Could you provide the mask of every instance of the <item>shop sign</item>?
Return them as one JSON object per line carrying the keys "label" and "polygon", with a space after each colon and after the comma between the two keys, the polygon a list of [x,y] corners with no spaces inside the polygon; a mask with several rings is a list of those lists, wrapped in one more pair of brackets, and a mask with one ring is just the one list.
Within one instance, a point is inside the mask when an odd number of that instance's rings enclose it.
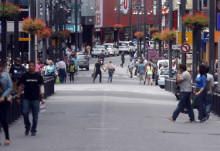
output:
{"label": "shop sign", "polygon": [[95,23],[95,28],[99,28],[103,26],[103,0],[95,0],[96,9],[95,10],[95,16],[96,14],[95,18],[96,16]]}
{"label": "shop sign", "polygon": [[122,11],[121,9],[122,13],[122,14],[127,15],[129,10],[129,0],[122,0],[123,4],[122,2],[123,6],[122,4]]}

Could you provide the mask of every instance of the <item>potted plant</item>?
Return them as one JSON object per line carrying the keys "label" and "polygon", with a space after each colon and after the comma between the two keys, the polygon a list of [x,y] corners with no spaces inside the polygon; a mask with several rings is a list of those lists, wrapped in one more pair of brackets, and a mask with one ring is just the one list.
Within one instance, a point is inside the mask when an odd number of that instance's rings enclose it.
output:
{"label": "potted plant", "polygon": [[16,5],[10,2],[3,2],[5,3],[1,3],[0,6],[0,17],[4,17],[3,16],[7,18],[7,17],[11,17],[15,15],[18,15],[21,11],[21,9]]}
{"label": "potted plant", "polygon": [[138,38],[139,39],[144,37],[144,33],[142,32],[135,32],[134,36]]}
{"label": "potted plant", "polygon": [[157,27],[152,27],[149,29],[151,33],[158,32],[159,30],[159,28]]}
{"label": "potted plant", "polygon": [[54,31],[56,32],[52,32],[52,37],[56,39],[64,39],[65,37],[64,33],[61,31]]}
{"label": "potted plant", "polygon": [[114,24],[113,26],[114,30],[122,30],[124,27],[124,25],[120,24]]}
{"label": "potted plant", "polygon": [[42,30],[37,32],[37,36],[42,38],[45,39],[49,37],[51,37],[52,32],[53,30],[52,29],[47,27],[48,28],[46,28]]}
{"label": "potted plant", "polygon": [[41,19],[39,18],[38,20],[37,18],[33,20],[33,19],[29,17],[25,19],[24,20],[22,24],[22,28],[26,33],[35,35],[40,31],[41,31],[46,28],[46,26],[45,22]]}
{"label": "potted plant", "polygon": [[161,40],[160,35],[160,33],[158,32],[156,32],[152,34],[152,36],[153,40],[158,41],[160,41]]}
{"label": "potted plant", "polygon": [[171,42],[176,40],[176,30],[174,29],[172,30],[166,29],[162,31],[161,31],[160,35],[160,39],[164,41],[171,41]]}
{"label": "potted plant", "polygon": [[70,37],[70,33],[71,33],[68,29],[64,29],[62,32],[64,35],[65,40],[66,39]]}
{"label": "potted plant", "polygon": [[203,13],[199,12],[196,12],[192,15],[186,14],[182,19],[182,24],[187,28],[193,30],[200,30],[204,29],[204,28],[209,26],[209,20],[207,16]]}

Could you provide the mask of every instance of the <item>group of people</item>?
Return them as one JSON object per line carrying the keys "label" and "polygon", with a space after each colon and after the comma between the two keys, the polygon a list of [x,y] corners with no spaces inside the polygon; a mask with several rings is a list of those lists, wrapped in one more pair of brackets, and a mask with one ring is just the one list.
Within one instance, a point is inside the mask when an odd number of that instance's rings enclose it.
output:
{"label": "group of people", "polygon": [[[6,61],[0,62],[0,122],[5,134],[5,140],[4,144],[9,146],[10,142],[9,130],[6,118],[7,117],[7,113],[9,106],[12,102],[12,98],[11,93],[14,88],[14,90],[18,90],[17,99],[17,103],[21,104],[22,106],[22,110],[25,127],[25,135],[29,135],[30,131],[32,136],[35,136],[37,131],[38,116],[40,103],[44,103],[44,94],[43,77],[39,73],[36,68],[37,68],[37,64],[34,63],[36,62],[30,61],[28,65],[26,64],[23,66],[20,59],[16,57],[15,63],[10,66],[8,66]],[[32,124],[31,123],[29,119],[29,114],[31,110],[33,119]],[[23,96],[21,95],[22,91],[24,91]],[[21,102],[21,98],[22,96],[22,100]]]}
{"label": "group of people", "polygon": [[[185,64],[180,64],[179,67],[177,79],[177,83],[179,83],[181,94],[181,98],[177,106],[177,107],[173,113],[172,117],[167,117],[172,121],[176,121],[177,118],[179,114],[184,107],[186,107],[190,119],[185,122],[190,123],[197,121],[198,122],[203,122],[209,119],[211,107],[211,97],[213,92],[214,86],[214,77],[209,72],[209,66],[207,65],[202,64],[198,65],[197,70],[198,74],[195,80],[196,84],[196,89],[192,90],[191,80],[191,76],[189,72],[188,72]],[[197,109],[198,111],[198,120],[195,120],[195,116],[194,114],[193,107]],[[192,91],[193,91],[194,103],[193,101],[194,106],[192,106],[191,98]]]}
{"label": "group of people", "polygon": [[[128,65],[128,70],[130,74],[130,78],[133,78],[134,74],[135,76],[139,76],[139,84],[142,84],[142,80],[144,85],[145,85],[147,80],[148,85],[153,85],[154,80],[156,76],[156,70],[157,66],[156,62],[152,60],[148,61],[147,62],[147,58],[143,57],[137,57],[137,51],[134,55],[134,57],[131,57],[129,62]],[[135,70],[135,72],[133,75],[133,71]]]}

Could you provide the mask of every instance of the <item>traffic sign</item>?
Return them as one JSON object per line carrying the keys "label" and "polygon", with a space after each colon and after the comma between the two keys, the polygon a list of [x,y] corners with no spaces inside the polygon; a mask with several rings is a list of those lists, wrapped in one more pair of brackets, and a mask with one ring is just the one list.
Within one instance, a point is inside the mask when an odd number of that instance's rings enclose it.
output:
{"label": "traffic sign", "polygon": [[168,50],[169,47],[168,44],[165,44],[164,47],[165,50]]}
{"label": "traffic sign", "polygon": [[172,45],[172,49],[176,50],[180,50],[181,49],[181,45]]}
{"label": "traffic sign", "polygon": [[184,54],[185,53],[189,52],[191,48],[189,44],[187,43],[185,43],[181,45],[181,50]]}
{"label": "traffic sign", "polygon": [[31,41],[31,38],[19,38],[19,41]]}

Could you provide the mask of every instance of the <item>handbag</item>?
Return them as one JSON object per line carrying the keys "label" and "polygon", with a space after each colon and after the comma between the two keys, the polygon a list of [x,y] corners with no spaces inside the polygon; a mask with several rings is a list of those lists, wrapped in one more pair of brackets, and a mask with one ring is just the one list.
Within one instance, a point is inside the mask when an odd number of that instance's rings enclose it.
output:
{"label": "handbag", "polygon": [[95,73],[92,73],[91,77],[94,78],[95,77]]}
{"label": "handbag", "polygon": [[56,82],[57,84],[60,83],[60,80],[58,76],[57,75]]}
{"label": "handbag", "polygon": [[45,113],[46,111],[46,103],[45,102],[41,102],[40,105],[40,113]]}

